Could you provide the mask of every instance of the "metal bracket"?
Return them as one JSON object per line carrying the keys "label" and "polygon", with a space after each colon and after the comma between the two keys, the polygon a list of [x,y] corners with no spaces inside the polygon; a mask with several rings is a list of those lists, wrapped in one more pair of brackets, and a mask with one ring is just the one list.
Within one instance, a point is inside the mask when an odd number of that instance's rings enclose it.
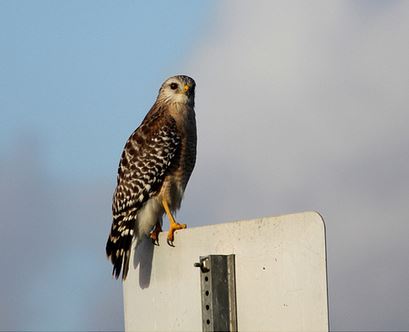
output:
{"label": "metal bracket", "polygon": [[193,265],[200,268],[201,288],[202,312],[202,331],[237,331],[236,287],[235,282],[235,254],[229,255],[215,255],[201,256],[199,263]]}

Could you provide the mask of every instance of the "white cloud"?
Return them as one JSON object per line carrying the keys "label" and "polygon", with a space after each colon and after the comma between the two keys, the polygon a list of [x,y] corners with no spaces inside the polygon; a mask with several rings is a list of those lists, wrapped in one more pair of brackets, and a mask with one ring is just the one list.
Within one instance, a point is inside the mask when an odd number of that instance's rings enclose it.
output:
{"label": "white cloud", "polygon": [[[409,134],[407,130],[409,97],[408,91],[409,81],[409,4],[405,2],[269,2],[227,1],[221,6],[206,40],[191,58],[190,73],[197,81],[197,112],[199,131],[198,161],[181,214],[202,223],[216,222],[314,209],[322,212],[327,222],[332,329],[400,329],[409,327],[409,317],[400,310],[381,310],[409,305],[408,292],[403,292],[402,275],[408,276],[406,253],[409,247],[403,236],[409,232],[407,203],[409,196]],[[188,205],[196,207],[194,214]]]}

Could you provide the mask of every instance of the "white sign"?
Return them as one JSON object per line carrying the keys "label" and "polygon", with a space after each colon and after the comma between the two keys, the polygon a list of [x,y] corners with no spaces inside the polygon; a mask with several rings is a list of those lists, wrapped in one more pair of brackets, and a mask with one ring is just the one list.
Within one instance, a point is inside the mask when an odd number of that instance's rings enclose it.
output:
{"label": "white sign", "polygon": [[125,331],[202,331],[201,307],[200,272],[193,264],[199,261],[199,256],[214,254],[235,254],[236,272],[237,318],[239,331],[328,331],[327,281],[326,276],[325,226],[321,216],[314,212],[302,213],[186,229],[176,232],[174,249],[166,244],[166,232],[161,233],[159,238],[160,246],[153,246],[148,238],[139,245],[130,263],[129,273],[124,285]]}

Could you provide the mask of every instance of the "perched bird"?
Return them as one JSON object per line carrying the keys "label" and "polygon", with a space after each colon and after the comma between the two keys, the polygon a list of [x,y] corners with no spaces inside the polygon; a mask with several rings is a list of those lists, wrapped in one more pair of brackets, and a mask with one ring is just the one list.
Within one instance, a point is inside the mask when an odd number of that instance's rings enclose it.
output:
{"label": "perched bird", "polygon": [[158,244],[158,235],[162,230],[162,215],[166,213],[170,223],[170,227],[167,237],[167,243],[173,247],[174,235],[175,230],[186,228],[186,224],[178,224],[171,213],[179,209],[185,189],[194,167],[196,159],[197,134],[194,108],[195,82],[191,77],[181,75],[168,78],[160,88],[156,101],[140,125],[132,134],[126,143],[119,163],[116,189],[114,193],[112,206],[113,218],[111,229],[106,246],[106,253],[113,266],[113,277],[118,278],[122,271],[122,277],[125,281],[128,272],[131,248],[133,238],[141,239],[144,235],[149,235],[154,244]]}

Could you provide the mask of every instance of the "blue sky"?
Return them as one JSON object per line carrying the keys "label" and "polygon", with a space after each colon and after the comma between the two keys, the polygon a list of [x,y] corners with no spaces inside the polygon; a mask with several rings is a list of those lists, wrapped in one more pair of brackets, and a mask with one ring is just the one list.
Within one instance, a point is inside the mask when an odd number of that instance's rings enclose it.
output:
{"label": "blue sky", "polygon": [[215,2],[180,1],[0,1],[0,106],[1,112],[0,133],[2,205],[1,252],[14,251],[2,259],[2,267],[10,272],[2,275],[1,290],[0,329],[33,330],[68,330],[123,329],[123,323],[121,283],[111,280],[109,264],[104,257],[104,248],[110,221],[110,203],[119,156],[126,139],[139,123],[154,100],[161,83],[167,76],[184,72],[191,50],[206,31],[205,25],[215,6]]}
{"label": "blue sky", "polygon": [[[193,48],[204,32],[205,21],[214,6],[214,2],[122,1],[118,3],[107,1],[69,1],[65,2],[47,1],[2,1],[0,5],[1,51],[0,78],[1,90],[0,100],[3,118],[0,129],[0,147],[3,151],[12,149],[13,143],[22,133],[35,136],[47,161],[47,172],[57,177],[86,179],[107,175],[116,165],[120,148],[129,132],[134,129],[145,112],[154,101],[158,87],[164,78],[176,72],[182,72]],[[71,161],[67,164],[67,155]]]}
{"label": "blue sky", "polygon": [[126,139],[138,125],[153,102],[163,79],[178,73],[188,74],[197,81],[196,108],[198,128],[198,158],[178,218],[191,226],[314,210],[319,211],[326,221],[331,328],[335,330],[408,330],[409,280],[408,242],[409,158],[408,107],[409,65],[409,3],[404,1],[304,1],[229,1],[0,1],[0,208],[2,212],[0,227],[0,294],[0,330],[114,330],[123,328],[122,285],[111,278],[111,267],[105,256],[104,249],[111,221],[111,200],[119,157]]}

